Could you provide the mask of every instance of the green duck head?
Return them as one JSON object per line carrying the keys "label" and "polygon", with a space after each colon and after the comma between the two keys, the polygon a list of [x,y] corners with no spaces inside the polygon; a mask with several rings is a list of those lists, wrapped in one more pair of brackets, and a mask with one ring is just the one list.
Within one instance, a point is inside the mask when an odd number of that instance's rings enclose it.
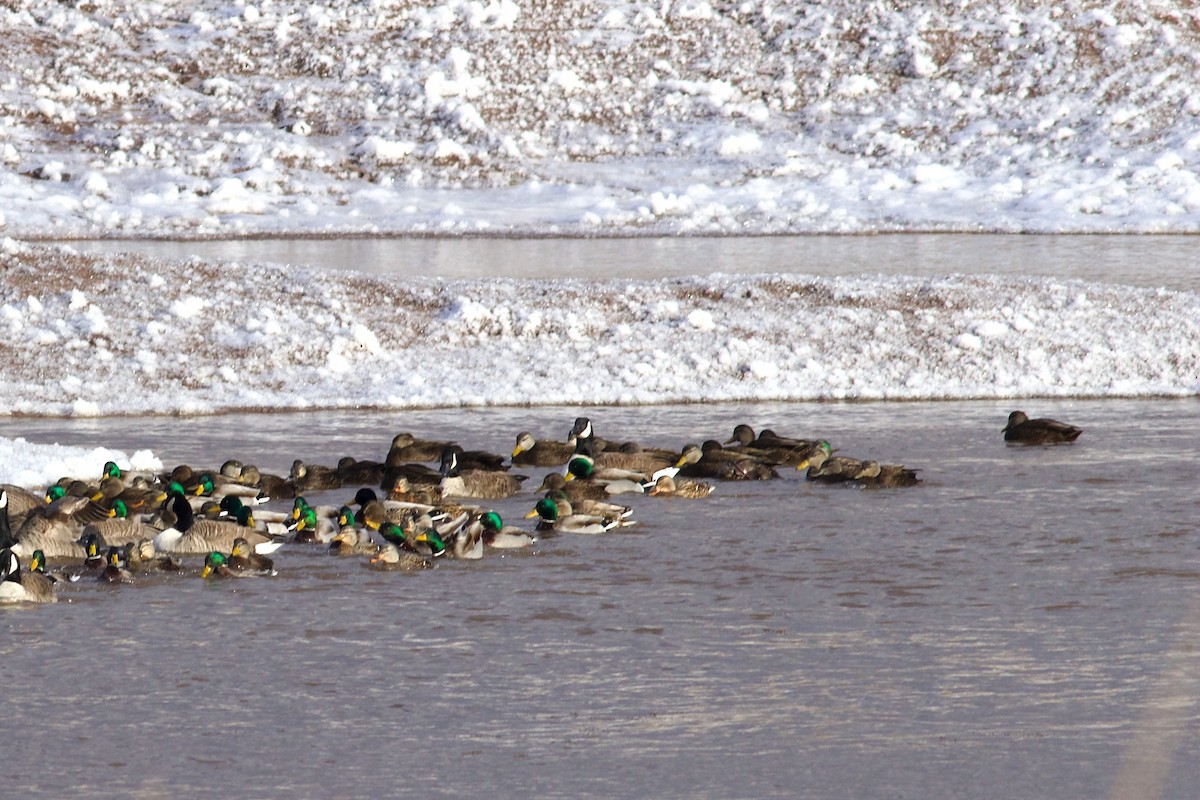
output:
{"label": "green duck head", "polygon": [[344,505],[339,509],[338,516],[338,527],[353,527],[356,523],[353,509],[349,506]]}
{"label": "green duck head", "polygon": [[303,513],[304,509],[309,508],[309,505],[303,496],[297,496],[293,503],[292,516],[294,520],[299,520]]}
{"label": "green duck head", "polygon": [[240,526],[251,528],[255,528],[256,526],[254,518],[253,519],[252,509],[248,506],[243,505],[238,512],[236,516],[236,520]]}
{"label": "green duck head", "polygon": [[45,565],[46,561],[44,553],[41,549],[37,549],[32,554],[30,562],[29,571],[45,574]]}
{"label": "green duck head", "polygon": [[219,506],[221,510],[226,516],[236,519],[244,505],[240,498],[235,495],[227,495],[221,499]]}
{"label": "green duck head", "polygon": [[123,500],[117,499],[113,501],[113,502],[108,514],[109,518],[115,518],[124,519],[128,518],[128,508],[126,504]]}
{"label": "green duck head", "polygon": [[379,532],[384,540],[400,547],[407,547],[407,536],[403,530],[399,526],[392,522],[385,522],[379,528]]}
{"label": "green duck head", "polygon": [[503,521],[501,517],[497,512],[489,511],[480,516],[480,522],[484,529],[493,533],[499,532],[503,526]]}
{"label": "green duck head", "polygon": [[550,497],[545,497],[538,500],[533,511],[527,517],[538,517],[545,522],[555,522],[558,518],[559,512],[557,504]]}
{"label": "green duck head", "polygon": [[122,472],[119,466],[114,461],[108,461],[104,466],[101,478],[122,478]]}
{"label": "green duck head", "polygon": [[218,569],[226,564],[227,560],[225,556],[219,552],[209,552],[199,577],[206,578],[215,573]]}
{"label": "green duck head", "polygon": [[45,497],[47,504],[51,503],[65,496],[66,492],[65,487],[60,484],[56,484],[48,487]]}
{"label": "green duck head", "polygon": [[446,547],[439,534],[434,529],[429,529],[418,535],[415,539],[419,542],[423,542],[429,545],[431,549],[431,556],[436,557],[442,556],[445,553]]}
{"label": "green duck head", "polygon": [[318,523],[317,515],[314,508],[306,506],[301,512],[298,520],[295,526],[295,531],[310,530],[316,530]]}
{"label": "green duck head", "polygon": [[589,457],[585,455],[576,455],[568,462],[567,472],[565,476],[566,480],[579,479],[587,479],[592,477],[594,473],[594,461]]}
{"label": "green duck head", "polygon": [[108,549],[106,557],[106,561],[109,566],[119,567],[122,565],[123,557],[123,552],[121,548],[113,546]]}
{"label": "green duck head", "polygon": [[213,476],[209,473],[204,473],[201,476],[194,490],[195,496],[209,496],[213,494],[215,490],[215,482]]}

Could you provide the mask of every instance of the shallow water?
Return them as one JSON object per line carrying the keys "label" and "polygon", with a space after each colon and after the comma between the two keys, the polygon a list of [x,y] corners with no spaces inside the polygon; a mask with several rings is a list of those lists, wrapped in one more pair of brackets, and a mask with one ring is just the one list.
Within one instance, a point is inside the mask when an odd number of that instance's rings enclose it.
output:
{"label": "shallow water", "polygon": [[353,239],[252,239],[197,241],[108,240],[69,242],[76,249],[103,252],[133,250],[164,258],[182,259],[194,256],[251,263],[272,262],[412,276],[421,275],[457,279],[491,276],[514,278],[604,278],[625,279],[684,276],[717,272],[736,274],[782,273],[827,276],[874,274],[925,277],[958,273],[1048,277],[1197,291],[1200,287],[1200,267],[1195,236],[1073,236],[897,234],[868,236],[713,237],[563,239],[381,238]]}
{"label": "shallow water", "polygon": [[[1198,615],[1194,467],[1200,451],[1200,402],[1178,401],[1022,402],[1030,413],[1066,419],[1086,429],[1077,444],[1050,448],[1008,448],[999,433],[1013,404],[989,402],[716,405],[645,408],[549,408],[99,420],[1,420],[0,434],[37,441],[153,450],[168,467],[180,462],[216,465],[229,456],[284,471],[294,457],[328,464],[343,455],[378,459],[398,431],[455,438],[466,446],[508,452],[519,429],[561,438],[579,413],[591,415],[601,436],[669,446],[728,434],[739,421],[789,434],[826,436],[843,453],[919,467],[925,484],[914,489],[869,491],[808,484],[794,471],[773,482],[725,484],[706,502],[634,497],[636,527],[602,537],[545,537],[533,551],[441,565],[419,574],[380,574],[295,544],[277,553],[278,577],[213,585],[191,575],[118,587],[76,583],[56,606],[0,610],[0,648],[7,678],[7,760],[40,780],[24,789],[28,796],[312,797],[414,796],[664,797],[1191,798],[1200,779],[1195,753]],[[534,500],[529,491],[494,506],[515,523]],[[349,500],[351,489],[317,500]],[[535,486],[546,470],[527,470]]]}

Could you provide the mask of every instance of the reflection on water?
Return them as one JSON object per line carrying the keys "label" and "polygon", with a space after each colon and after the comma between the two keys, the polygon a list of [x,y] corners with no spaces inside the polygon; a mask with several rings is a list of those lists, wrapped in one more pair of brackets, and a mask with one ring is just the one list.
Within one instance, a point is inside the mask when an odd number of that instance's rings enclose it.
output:
{"label": "reflection on water", "polygon": [[[827,436],[842,452],[918,466],[926,483],[912,490],[865,491],[809,484],[794,472],[772,482],[721,485],[706,502],[633,497],[638,525],[619,535],[545,537],[533,551],[455,563],[415,574],[380,574],[298,545],[279,551],[279,577],[217,586],[189,576],[120,587],[77,585],[58,606],[0,612],[0,649],[6,673],[9,763],[48,765],[26,795],[201,797],[231,792],[243,797],[497,794],[548,797],[997,797],[1104,798],[1119,780],[1159,780],[1164,798],[1191,798],[1200,776],[1185,733],[1196,730],[1194,637],[1197,632],[1193,465],[1200,450],[1200,406],[1193,401],[1042,401],[1026,409],[1078,423],[1086,431],[1076,446],[1006,448],[999,435],[1010,408],[999,403],[822,404],[310,414],[135,420],[3,420],[0,436],[154,451],[166,463],[216,464],[229,455],[283,470],[295,456],[316,462],[381,456],[395,432],[450,436],[469,446],[507,453],[518,430],[562,437],[577,414],[590,413],[602,435],[665,445],[726,436],[739,421],[788,433]],[[514,523],[533,502],[529,493],[494,505]],[[352,492],[329,492],[320,502],[347,500]]]}
{"label": "reflection on water", "polygon": [[410,276],[420,275],[456,279],[490,276],[517,278],[660,278],[721,272],[734,274],[799,273],[825,276],[870,274],[932,276],[954,273],[1040,276],[1200,291],[1200,270],[1193,236],[1071,236],[899,234],[870,236],[739,237],[575,239],[446,239],[432,238],[249,239],[187,242],[140,240],[79,241],[69,243],[80,250],[113,251],[133,250],[171,259],[200,257],[249,262],[274,262]]}

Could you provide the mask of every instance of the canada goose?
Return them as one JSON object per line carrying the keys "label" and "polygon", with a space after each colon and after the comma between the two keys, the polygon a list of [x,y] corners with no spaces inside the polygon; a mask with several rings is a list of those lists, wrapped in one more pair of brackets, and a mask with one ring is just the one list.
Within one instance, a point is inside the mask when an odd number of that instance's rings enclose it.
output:
{"label": "canada goose", "polygon": [[55,583],[47,576],[37,572],[21,570],[19,558],[10,548],[4,548],[0,553],[0,603],[50,603],[57,602]]}
{"label": "canada goose", "polygon": [[441,459],[441,470],[442,478],[440,486],[443,497],[465,497],[487,499],[500,499],[510,497],[518,492],[527,476],[511,474],[507,472],[478,469],[462,469],[460,462],[461,448],[453,446],[444,450]]}

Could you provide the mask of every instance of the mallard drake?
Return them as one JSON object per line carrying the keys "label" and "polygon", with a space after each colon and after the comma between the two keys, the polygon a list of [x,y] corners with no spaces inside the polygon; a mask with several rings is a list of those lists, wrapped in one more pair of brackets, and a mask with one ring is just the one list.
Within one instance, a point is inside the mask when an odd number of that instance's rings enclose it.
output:
{"label": "mallard drake", "polygon": [[386,523],[377,531],[384,541],[404,550],[424,556],[437,557],[442,556],[445,552],[445,545],[441,538],[436,531],[423,531],[412,535],[394,523]]}
{"label": "mallard drake", "polygon": [[513,549],[527,547],[535,543],[538,539],[533,534],[518,527],[504,524],[500,515],[494,511],[487,511],[478,518],[483,528],[483,541],[486,546],[501,549]]}
{"label": "mallard drake", "polygon": [[454,446],[448,448],[442,453],[440,468],[442,478],[439,485],[443,497],[464,497],[486,499],[501,499],[510,497],[518,492],[527,476],[511,474],[507,472],[478,469],[463,469],[460,462],[461,448]]}
{"label": "mallard drake", "polygon": [[1048,418],[1029,419],[1023,411],[1017,410],[1010,414],[1006,425],[1002,430],[1006,442],[1018,444],[1057,444],[1074,442],[1082,432],[1081,428]]}
{"label": "mallard drake", "polygon": [[483,526],[478,516],[472,516],[466,523],[460,526],[443,540],[448,552],[456,559],[474,560],[481,559],[484,553]]}
{"label": "mallard drake", "polygon": [[613,495],[628,493],[644,493],[644,485],[652,479],[645,472],[613,467],[601,467],[588,455],[576,453],[568,463],[564,478],[567,483],[578,480],[602,485],[606,494]]}
{"label": "mallard drake", "polygon": [[232,544],[230,554],[226,560],[227,565],[232,569],[245,572],[259,572],[269,574],[276,574],[273,560],[267,556],[255,553],[245,537],[237,537]]}
{"label": "mallard drake", "polygon": [[564,490],[552,490],[543,495],[556,503],[560,514],[565,516],[574,513],[595,516],[605,517],[628,518],[633,514],[633,507],[619,504],[600,499],[581,498],[573,501]]}
{"label": "mallard drake", "polygon": [[325,516],[319,516],[313,507],[305,507],[300,513],[300,517],[291,526],[293,533],[293,542],[304,544],[328,544],[336,534],[339,529],[335,519]]}
{"label": "mallard drake", "polygon": [[572,440],[568,442],[546,441],[537,440],[529,431],[522,431],[517,437],[511,457],[511,463],[515,466],[559,466],[567,463],[575,451],[575,444]]}
{"label": "mallard drake", "polygon": [[57,602],[55,583],[47,576],[40,573],[21,570],[19,558],[10,548],[4,548],[0,553],[0,603],[50,603]]}
{"label": "mallard drake", "polygon": [[707,482],[685,478],[677,478],[667,475],[663,475],[647,488],[647,495],[678,497],[688,499],[700,499],[708,497],[715,489],[714,485]]}
{"label": "mallard drake", "polygon": [[204,564],[200,574],[200,578],[207,579],[216,577],[238,579],[256,577],[268,574],[254,571],[241,571],[234,569],[229,566],[227,557],[222,552],[212,551],[206,556]]}
{"label": "mallard drake", "polygon": [[80,571],[85,574],[96,574],[103,569],[106,564],[105,558],[101,551],[102,544],[98,536],[92,532],[84,535],[80,542],[83,552],[82,562],[79,567]]}
{"label": "mallard drake", "polygon": [[44,554],[41,550],[34,550],[31,556],[29,566],[29,571],[35,573],[43,574],[54,583],[66,583],[78,581],[80,576],[77,574],[72,574],[56,571],[48,571],[46,564],[46,558]]}
{"label": "mallard drake", "polygon": [[113,583],[134,583],[133,573],[128,569],[123,549],[124,548],[113,546],[108,549],[105,561],[105,567],[99,572],[97,579],[102,582]]}
{"label": "mallard drake", "polygon": [[884,488],[895,488],[916,486],[922,481],[917,476],[917,470],[900,465],[881,465],[877,460],[864,460],[860,470],[852,477],[853,481],[864,486]]}
{"label": "mallard drake", "polygon": [[538,530],[551,530],[562,533],[599,534],[607,532],[616,528],[635,524],[633,520],[580,514],[562,514],[556,502],[548,498],[542,498],[537,501],[533,510],[526,514],[526,518],[538,518]]}

